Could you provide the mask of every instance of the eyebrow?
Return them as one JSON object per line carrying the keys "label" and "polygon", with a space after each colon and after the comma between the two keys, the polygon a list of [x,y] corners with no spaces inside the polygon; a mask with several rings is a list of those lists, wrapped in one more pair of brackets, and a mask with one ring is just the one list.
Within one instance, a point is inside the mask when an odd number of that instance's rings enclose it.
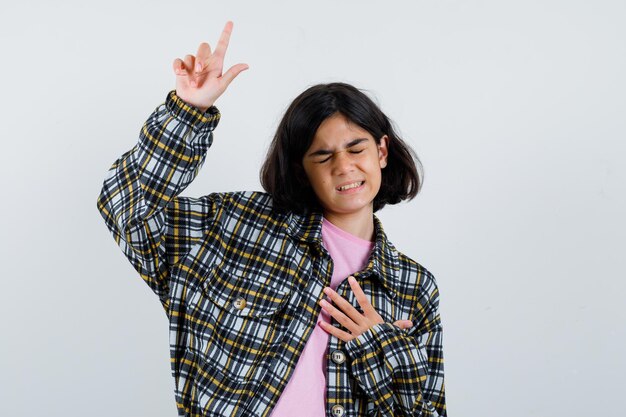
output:
{"label": "eyebrow", "polygon": [[[334,153],[333,151],[326,149],[320,149],[318,150],[313,152],[307,155],[309,157],[319,156],[322,155],[326,155]],[[352,147],[365,141],[368,141],[368,138],[356,138],[358,139],[354,139],[348,143],[345,147],[346,149]]]}

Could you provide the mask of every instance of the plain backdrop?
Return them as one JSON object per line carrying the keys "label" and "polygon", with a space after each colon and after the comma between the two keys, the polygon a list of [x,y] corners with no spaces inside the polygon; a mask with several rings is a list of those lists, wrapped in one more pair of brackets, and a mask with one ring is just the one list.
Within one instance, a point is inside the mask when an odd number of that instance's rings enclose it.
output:
{"label": "plain backdrop", "polygon": [[414,201],[385,209],[378,213],[393,244],[434,273],[440,288],[448,411],[450,416],[497,417],[618,415],[626,388],[626,283],[626,163],[626,5],[622,0],[430,1],[107,1],[1,2],[0,11],[1,80],[0,223],[1,237],[0,416],[175,417],[176,413],[169,359],[168,322],[161,305],[117,247],[95,206],[97,197],[110,164],[136,143],[142,123],[174,87],[172,60],[195,51],[202,40],[214,45],[227,19],[236,23],[225,65],[244,62],[250,65],[217,103],[223,115],[202,171],[183,195],[199,196],[210,192],[259,189],[258,170],[277,123],[291,100],[308,86],[321,82],[346,81],[372,94],[419,156],[426,172],[423,190]]}

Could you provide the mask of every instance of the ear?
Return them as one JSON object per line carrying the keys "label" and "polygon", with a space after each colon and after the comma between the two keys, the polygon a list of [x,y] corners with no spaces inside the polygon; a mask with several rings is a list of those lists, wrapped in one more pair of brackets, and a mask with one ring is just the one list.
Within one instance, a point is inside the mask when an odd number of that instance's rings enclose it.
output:
{"label": "ear", "polygon": [[379,144],[377,145],[378,149],[378,153],[379,161],[381,169],[386,167],[387,165],[388,149],[388,145],[389,139],[387,135],[384,135],[381,139]]}

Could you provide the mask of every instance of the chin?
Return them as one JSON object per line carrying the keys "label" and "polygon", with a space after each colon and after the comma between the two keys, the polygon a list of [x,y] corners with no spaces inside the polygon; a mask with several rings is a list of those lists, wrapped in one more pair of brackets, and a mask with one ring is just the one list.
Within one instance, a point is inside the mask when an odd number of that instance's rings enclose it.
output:
{"label": "chin", "polygon": [[366,210],[370,207],[374,208],[373,207],[373,202],[350,204],[344,204],[330,205],[326,207],[326,210],[338,214],[350,214],[362,211],[362,210]]}

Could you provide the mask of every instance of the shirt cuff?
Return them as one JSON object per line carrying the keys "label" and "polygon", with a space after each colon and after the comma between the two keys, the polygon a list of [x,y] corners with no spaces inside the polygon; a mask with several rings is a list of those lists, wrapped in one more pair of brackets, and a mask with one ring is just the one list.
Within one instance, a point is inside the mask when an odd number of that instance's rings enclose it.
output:
{"label": "shirt cuff", "polygon": [[187,103],[177,96],[176,91],[172,90],[167,95],[165,104],[168,111],[175,117],[187,124],[199,128],[207,128],[209,131],[215,129],[220,119],[221,115],[217,107],[213,106],[209,107],[204,113],[198,108]]}
{"label": "shirt cuff", "polygon": [[380,341],[391,335],[396,335],[403,330],[390,323],[381,323],[373,326],[369,329],[355,338],[347,342],[344,347],[349,357],[354,358],[361,357],[368,352],[377,351],[380,345]]}

